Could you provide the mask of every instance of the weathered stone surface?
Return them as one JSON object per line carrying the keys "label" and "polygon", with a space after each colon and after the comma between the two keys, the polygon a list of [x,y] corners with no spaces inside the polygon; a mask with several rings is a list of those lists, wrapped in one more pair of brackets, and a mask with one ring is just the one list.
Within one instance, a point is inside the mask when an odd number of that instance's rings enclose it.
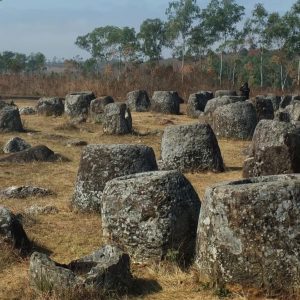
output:
{"label": "weathered stone surface", "polygon": [[114,99],[110,96],[106,96],[102,97],[92,100],[90,106],[90,116],[93,122],[97,123],[101,123],[103,122],[104,114],[104,110],[105,106],[111,103],[114,103]]}
{"label": "weathered stone surface", "polygon": [[24,131],[19,112],[18,107],[8,105],[3,107],[0,111],[0,132],[2,131],[7,132],[16,131],[20,131],[18,132]]}
{"label": "weathered stone surface", "polygon": [[162,139],[161,148],[162,168],[168,170],[176,169],[184,172],[209,170],[216,171],[224,171],[223,161],[218,143],[213,131],[209,124],[194,124],[192,125],[186,125],[168,126],[165,130]]}
{"label": "weathered stone surface", "polygon": [[12,154],[8,156],[1,158],[0,157],[0,162],[1,162],[24,163],[38,161],[52,162],[57,161],[65,161],[68,159],[56,153],[55,153],[47,147],[43,145],[39,145],[30,148],[26,150]]}
{"label": "weathered stone surface", "polygon": [[7,142],[3,148],[3,152],[6,153],[12,153],[22,151],[30,148],[32,146],[23,139],[19,137],[15,137],[13,138],[12,138]]}
{"label": "weathered stone surface", "polygon": [[33,186],[13,186],[4,189],[0,189],[0,199],[20,198],[35,197],[43,197],[55,194],[51,191],[51,190]]}
{"label": "weathered stone surface", "polygon": [[280,105],[281,99],[281,97],[273,94],[268,94],[264,97],[271,100],[273,105],[274,112],[278,110]]}
{"label": "weathered stone surface", "polygon": [[59,211],[57,207],[49,205],[43,206],[33,205],[26,209],[25,208],[25,213],[28,215],[34,216],[38,215],[42,215],[57,214]]}
{"label": "weathered stone surface", "polygon": [[237,96],[237,95],[236,91],[230,90],[217,90],[215,93],[215,97],[218,98],[216,97],[231,96]]}
{"label": "weathered stone surface", "polygon": [[198,118],[201,112],[204,112],[207,102],[211,99],[213,99],[213,93],[211,92],[205,91],[201,91],[190,95],[187,106],[187,115],[190,117],[194,118]]}
{"label": "weathered stone surface", "polygon": [[149,110],[151,103],[147,93],[145,90],[137,90],[135,91],[129,92],[127,95],[127,105],[131,111],[136,112],[145,112]]}
{"label": "weathered stone surface", "polygon": [[246,101],[244,102],[239,102],[226,105],[217,108],[214,112],[212,116],[213,120],[213,129],[216,135],[221,137],[243,139],[251,139],[253,135],[255,128],[257,124],[257,117],[256,112],[253,105],[250,102]]}
{"label": "weathered stone surface", "polygon": [[284,109],[280,109],[278,110],[276,115],[276,119],[280,121],[295,123],[300,121],[300,101],[298,100],[293,100],[290,105],[286,106]]}
{"label": "weathered stone surface", "polygon": [[244,177],[249,177],[267,175],[283,174],[296,173],[300,172],[300,132],[293,124],[278,121],[266,120],[261,120],[256,127],[249,153],[249,157],[244,161],[243,173]]}
{"label": "weathered stone surface", "polygon": [[49,98],[44,97],[40,99],[39,100],[36,106],[37,113],[40,115],[49,116],[61,116],[64,112],[64,105],[61,99],[57,97],[47,97]]}
{"label": "weathered stone surface", "polygon": [[200,209],[200,201],[195,191],[189,181],[179,171],[157,171],[131,175],[114,179],[107,183],[103,193],[102,202],[102,225],[104,238],[123,247],[136,262],[143,262],[149,260],[154,260],[158,261],[171,254],[184,261],[189,262],[193,256],[195,248],[195,240],[197,221]]}
{"label": "weathered stone surface", "polygon": [[167,114],[179,114],[180,112],[180,98],[177,92],[173,91],[155,91],[153,94],[151,101],[151,111]]}
{"label": "weathered stone surface", "polygon": [[105,186],[106,182],[114,178],[135,173],[157,170],[157,166],[154,152],[152,148],[142,145],[89,145],[83,149],[75,186],[75,190],[72,201],[72,205],[77,209],[83,211],[95,211],[100,212],[102,192]]}
{"label": "weathered stone surface", "polygon": [[258,122],[259,121],[263,119],[274,119],[274,110],[272,101],[268,98],[262,98],[256,97],[251,99],[251,103],[254,105],[257,115]]}
{"label": "weathered stone surface", "polygon": [[93,92],[87,91],[85,92],[79,92],[68,94],[65,99],[65,112],[70,118],[75,119],[79,121],[86,121],[88,114],[91,101],[96,98]]}
{"label": "weathered stone surface", "polygon": [[279,107],[280,108],[282,109],[291,104],[292,100],[293,100],[293,96],[291,95],[285,95],[281,97],[281,101]]}
{"label": "weathered stone surface", "polygon": [[11,245],[15,248],[21,251],[21,253],[25,253],[30,250],[31,244],[22,226],[22,225],[14,214],[6,208],[2,206],[0,206],[0,242],[1,244],[1,240]]}
{"label": "weathered stone surface", "polygon": [[221,96],[223,97],[214,98],[208,101],[208,102],[205,107],[204,111],[205,115],[208,115],[214,112],[218,107],[233,103],[244,101],[245,101],[245,97],[239,96]]}
{"label": "weathered stone surface", "polygon": [[33,107],[22,107],[24,108],[20,108],[19,111],[20,115],[33,115],[37,114],[37,110]]}
{"label": "weathered stone surface", "polygon": [[131,284],[132,276],[130,270],[130,260],[129,256],[116,247],[107,245],[95,252],[78,260],[73,261],[67,265],[60,264],[53,261],[45,254],[34,252],[31,257],[29,270],[30,282],[33,287],[44,292],[55,292],[64,294],[69,291],[74,293],[77,290],[85,290],[89,292],[95,292],[99,291],[106,292],[125,292]]}
{"label": "weathered stone surface", "polygon": [[10,106],[8,103],[2,100],[0,100],[0,110],[4,108],[5,107]]}
{"label": "weathered stone surface", "polygon": [[216,284],[230,283],[239,284],[281,292],[297,285],[299,276],[300,260],[299,234],[300,220],[300,175],[282,175],[254,178],[233,182],[220,183],[207,189],[200,214],[197,237],[197,253],[196,264],[200,270],[201,274],[207,274]]}
{"label": "weathered stone surface", "polygon": [[127,134],[132,132],[132,120],[130,111],[125,103],[112,103],[105,106],[104,112],[103,125],[103,129],[104,133],[109,134]]}

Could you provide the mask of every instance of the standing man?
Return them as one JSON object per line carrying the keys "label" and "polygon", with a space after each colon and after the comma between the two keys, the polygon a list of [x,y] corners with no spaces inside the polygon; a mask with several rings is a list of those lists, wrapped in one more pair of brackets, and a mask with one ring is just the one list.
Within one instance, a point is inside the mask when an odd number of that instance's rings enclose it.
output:
{"label": "standing man", "polygon": [[247,99],[245,100],[249,99],[250,90],[248,84],[248,82],[246,82],[241,86],[240,90],[241,94],[241,96],[243,96]]}

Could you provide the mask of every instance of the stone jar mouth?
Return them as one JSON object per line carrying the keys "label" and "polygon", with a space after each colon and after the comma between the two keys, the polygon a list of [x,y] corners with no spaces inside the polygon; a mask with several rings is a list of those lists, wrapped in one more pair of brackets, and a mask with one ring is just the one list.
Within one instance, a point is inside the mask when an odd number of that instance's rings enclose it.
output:
{"label": "stone jar mouth", "polygon": [[300,180],[300,174],[289,174],[287,175],[280,175],[266,176],[256,177],[240,180],[230,182],[226,182],[218,184],[216,185],[218,186],[223,185],[234,186],[251,184],[266,183],[270,183],[279,181],[283,181],[298,180],[296,179]]}

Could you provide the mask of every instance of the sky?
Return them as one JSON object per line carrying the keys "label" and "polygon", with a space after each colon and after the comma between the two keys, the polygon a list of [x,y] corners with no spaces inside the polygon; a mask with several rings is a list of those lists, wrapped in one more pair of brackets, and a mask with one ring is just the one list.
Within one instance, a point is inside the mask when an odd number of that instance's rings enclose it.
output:
{"label": "sky", "polygon": [[[52,59],[53,57],[62,58],[72,58],[78,55],[84,58],[88,58],[89,54],[77,47],[74,43],[77,37],[92,31],[94,28],[109,25],[135,27],[138,32],[141,23],[148,18],[160,18],[165,21],[165,11],[168,6],[169,0],[4,0],[0,2],[0,52],[8,50],[27,54],[41,52],[45,54],[47,58]],[[246,9],[246,14],[250,14],[256,2],[262,2],[268,11],[276,11],[283,13],[289,9],[297,0],[236,0],[237,3],[243,5]],[[204,9],[209,0],[197,0],[200,7]]]}

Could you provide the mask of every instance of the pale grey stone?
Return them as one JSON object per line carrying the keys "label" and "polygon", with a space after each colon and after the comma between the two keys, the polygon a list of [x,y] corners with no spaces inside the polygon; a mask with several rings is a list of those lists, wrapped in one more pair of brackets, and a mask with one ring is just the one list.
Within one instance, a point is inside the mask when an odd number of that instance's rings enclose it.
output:
{"label": "pale grey stone", "polygon": [[18,152],[31,148],[31,145],[28,143],[23,139],[19,137],[13,137],[4,145],[3,150],[4,153],[11,153]]}
{"label": "pale grey stone", "polygon": [[50,116],[61,116],[64,112],[64,105],[62,101],[59,97],[44,97],[38,100],[36,107],[36,110],[39,115]]}
{"label": "pale grey stone", "polygon": [[183,263],[189,263],[194,255],[196,230],[200,207],[200,201],[194,189],[188,180],[179,171],[158,171],[154,172],[140,173],[123,177],[119,177],[112,180],[107,183],[103,192],[101,213],[102,217],[102,222],[103,236],[105,240],[115,243],[126,250],[135,262],[158,261],[168,257],[168,255],[174,255],[173,259],[177,259]]}
{"label": "pale grey stone", "polygon": [[223,161],[218,143],[213,131],[209,124],[194,124],[190,125],[179,125],[166,127],[162,138],[161,149],[161,157],[162,161],[161,168],[169,170],[175,169],[186,172],[195,171],[203,171],[207,170],[216,171],[224,171]]}
{"label": "pale grey stone", "polygon": [[300,224],[300,175],[285,175],[261,177],[232,182],[219,183],[210,187],[206,191],[200,214],[197,237],[196,264],[201,274],[206,275],[215,283],[221,286],[226,283],[238,284],[264,289],[283,292],[292,288],[298,284],[300,261],[299,232]]}
{"label": "pale grey stone", "polygon": [[114,178],[135,173],[157,170],[157,165],[153,149],[144,145],[120,145],[89,145],[85,147],[82,153],[76,181],[74,194],[72,200],[72,206],[81,211],[93,211],[100,212],[101,204],[101,198],[102,192],[105,186],[106,182]]}
{"label": "pale grey stone", "polygon": [[256,127],[250,148],[248,158],[244,161],[243,173],[244,177],[249,177],[266,175],[270,175],[296,173],[300,172],[300,130],[293,125],[289,123],[271,120],[261,120]]}
{"label": "pale grey stone", "polygon": [[128,134],[132,132],[132,120],[130,111],[125,103],[112,103],[105,106],[104,110],[103,125],[103,129],[104,133],[109,134],[118,134],[116,135]]}
{"label": "pale grey stone", "polygon": [[254,107],[248,100],[243,102],[238,102],[226,105],[219,107],[214,111],[212,115],[213,123],[212,127],[215,133],[219,137],[227,138],[246,139],[251,139],[253,135],[255,128],[257,124],[257,115]]}
{"label": "pale grey stone", "polygon": [[57,263],[52,260],[45,254],[34,252],[30,257],[29,276],[31,285],[38,290],[45,292],[55,292],[60,295],[72,294],[79,290],[83,293],[85,289],[88,293],[95,292],[109,293],[112,292],[126,292],[132,281],[132,276],[130,270],[130,257],[117,247],[107,245],[102,248],[89,255],[73,261],[67,265]]}
{"label": "pale grey stone", "polygon": [[144,112],[148,111],[151,105],[151,103],[147,93],[145,90],[134,90],[136,91],[129,92],[127,95],[127,101],[126,101],[128,108],[129,106],[130,111],[137,112]]}

